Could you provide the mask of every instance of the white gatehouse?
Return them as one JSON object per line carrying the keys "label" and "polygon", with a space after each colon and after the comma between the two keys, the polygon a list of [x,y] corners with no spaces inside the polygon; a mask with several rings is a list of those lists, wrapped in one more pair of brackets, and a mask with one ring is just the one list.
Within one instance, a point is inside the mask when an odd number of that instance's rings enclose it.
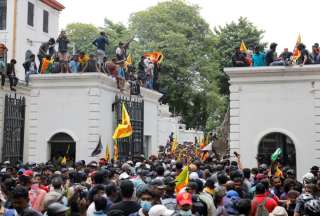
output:
{"label": "white gatehouse", "polygon": [[230,79],[230,154],[232,155],[234,151],[240,152],[242,160],[245,167],[257,167],[257,162],[266,163],[270,162],[270,155],[277,147],[281,147],[283,151],[283,161],[284,165],[296,168],[298,178],[301,178],[314,165],[320,165],[320,66],[316,65],[308,66],[277,67],[237,68],[225,68],[225,72],[229,75]]}

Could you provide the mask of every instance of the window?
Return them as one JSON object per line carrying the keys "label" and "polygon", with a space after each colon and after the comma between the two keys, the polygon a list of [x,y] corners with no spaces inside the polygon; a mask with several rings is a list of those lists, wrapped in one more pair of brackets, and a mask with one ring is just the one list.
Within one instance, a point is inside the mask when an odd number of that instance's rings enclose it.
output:
{"label": "window", "polygon": [[7,10],[7,0],[0,0],[0,30],[6,30]]}
{"label": "window", "polygon": [[29,26],[34,26],[34,4],[30,2],[28,2],[28,14],[27,21]]}
{"label": "window", "polygon": [[48,11],[44,10],[43,13],[43,32],[48,33],[49,19],[49,15]]}

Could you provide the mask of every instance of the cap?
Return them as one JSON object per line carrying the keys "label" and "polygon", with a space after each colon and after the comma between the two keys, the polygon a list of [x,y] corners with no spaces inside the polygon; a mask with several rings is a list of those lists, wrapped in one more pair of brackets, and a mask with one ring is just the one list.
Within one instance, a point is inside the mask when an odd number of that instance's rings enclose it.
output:
{"label": "cap", "polygon": [[48,206],[47,213],[48,216],[53,216],[67,211],[69,208],[60,203],[56,202],[54,203],[53,203]]}
{"label": "cap", "polygon": [[125,172],[123,172],[123,173],[119,175],[119,180],[124,180],[130,178],[130,176]]}
{"label": "cap", "polygon": [[237,193],[235,190],[229,190],[226,194],[227,197],[230,198],[235,197],[239,197],[238,191]]}
{"label": "cap", "polygon": [[199,179],[199,177],[198,173],[194,172],[193,172],[189,175],[189,179]]}
{"label": "cap", "polygon": [[171,216],[174,212],[174,210],[170,210],[168,209],[163,205],[158,204],[153,206],[152,206],[148,213],[149,215],[150,216]]}
{"label": "cap", "polygon": [[281,207],[282,206],[278,206],[268,215],[271,216],[288,216],[287,212],[286,212],[285,208]]}
{"label": "cap", "polygon": [[31,170],[25,170],[23,174],[25,176],[32,177],[33,175],[33,171]]}
{"label": "cap", "polygon": [[176,200],[177,198],[177,204],[181,206],[186,205],[192,205],[192,196],[191,194],[187,192],[182,192],[184,193],[180,193],[178,194]]}
{"label": "cap", "polygon": [[150,186],[154,186],[160,189],[166,188],[165,187],[164,182],[159,179],[155,179],[151,181]]}

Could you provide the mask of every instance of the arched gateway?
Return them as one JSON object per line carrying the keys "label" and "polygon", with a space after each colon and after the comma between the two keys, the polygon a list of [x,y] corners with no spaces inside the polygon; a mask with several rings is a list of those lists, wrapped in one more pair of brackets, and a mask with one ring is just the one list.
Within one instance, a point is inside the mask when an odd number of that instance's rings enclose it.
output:
{"label": "arched gateway", "polygon": [[68,161],[73,161],[75,160],[76,148],[76,143],[72,137],[69,134],[61,132],[62,133],[57,133],[52,136],[48,143],[49,143],[50,153],[50,159],[54,161],[60,160],[65,156],[67,157]]}
{"label": "arched gateway", "polygon": [[274,132],[266,134],[262,139],[261,139],[258,147],[258,151],[257,158],[259,163],[265,163],[269,165],[271,164],[271,156],[274,151],[278,148],[282,148],[282,154],[279,159],[280,163],[284,166],[287,166],[296,170],[296,152],[295,145],[290,137],[282,133],[278,132]]}

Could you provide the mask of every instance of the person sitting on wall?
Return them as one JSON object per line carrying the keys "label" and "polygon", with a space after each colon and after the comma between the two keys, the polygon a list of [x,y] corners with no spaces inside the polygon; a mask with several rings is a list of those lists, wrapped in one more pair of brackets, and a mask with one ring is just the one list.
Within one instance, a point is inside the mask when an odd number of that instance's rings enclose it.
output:
{"label": "person sitting on wall", "polygon": [[235,50],[235,52],[233,56],[232,57],[232,61],[233,67],[245,67],[249,66],[246,60],[246,54],[240,51],[240,47],[236,47]]}
{"label": "person sitting on wall", "polygon": [[[15,68],[15,64],[17,63],[15,59],[11,59],[10,63],[7,64],[7,75],[9,79],[10,85],[11,92],[12,91],[16,91],[16,89],[15,88],[18,82],[18,78],[16,77]],[[2,80],[2,86],[4,86],[5,82],[6,81]]]}
{"label": "person sitting on wall", "polygon": [[88,62],[87,62],[82,71],[83,72],[100,72],[99,67],[94,54],[90,54]]}

